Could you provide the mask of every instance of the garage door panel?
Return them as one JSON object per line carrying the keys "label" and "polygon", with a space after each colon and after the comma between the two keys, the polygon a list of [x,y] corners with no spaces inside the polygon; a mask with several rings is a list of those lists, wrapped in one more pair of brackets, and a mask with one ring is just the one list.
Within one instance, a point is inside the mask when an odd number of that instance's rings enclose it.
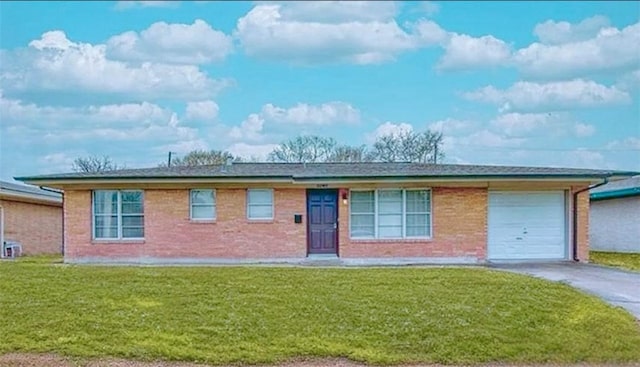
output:
{"label": "garage door panel", "polygon": [[489,192],[488,235],[488,258],[495,260],[520,259],[564,259],[566,255],[566,221],[564,192],[559,191],[555,192]]}

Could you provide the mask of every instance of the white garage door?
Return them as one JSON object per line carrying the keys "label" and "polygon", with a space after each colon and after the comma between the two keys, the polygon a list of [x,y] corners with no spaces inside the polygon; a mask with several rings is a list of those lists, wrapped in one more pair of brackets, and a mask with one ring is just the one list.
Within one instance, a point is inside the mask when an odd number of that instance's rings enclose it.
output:
{"label": "white garage door", "polygon": [[488,260],[538,259],[566,259],[566,229],[565,200],[564,191],[509,192],[489,192],[488,217]]}

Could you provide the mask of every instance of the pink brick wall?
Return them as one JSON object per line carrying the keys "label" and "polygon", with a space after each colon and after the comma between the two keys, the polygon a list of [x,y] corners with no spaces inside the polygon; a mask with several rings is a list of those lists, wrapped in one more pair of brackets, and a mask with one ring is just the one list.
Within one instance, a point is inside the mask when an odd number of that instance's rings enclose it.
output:
{"label": "pink brick wall", "polygon": [[[578,226],[577,238],[578,242],[578,257],[580,261],[587,262],[589,261],[589,209],[590,203],[588,190],[578,194],[577,206],[578,212],[577,222]],[[574,187],[571,192],[571,196],[573,199],[573,192],[583,189],[585,187]]]}
{"label": "pink brick wall", "polygon": [[304,214],[306,206],[306,193],[304,189],[278,189],[274,191],[275,208],[273,221],[248,221],[246,214],[246,189],[216,189],[217,217],[215,222],[201,222],[191,221],[189,217],[189,190],[144,190],[145,240],[140,242],[132,241],[126,243],[91,241],[91,191],[66,191],[65,212],[69,227],[67,234],[67,258],[72,259],[84,257],[116,257],[195,258],[249,258],[300,258],[306,256],[306,225],[293,223],[294,214]]}
{"label": "pink brick wall", "polygon": [[20,243],[24,254],[32,255],[41,254],[60,254],[62,249],[62,210],[61,206],[22,202],[4,199],[0,201],[4,214],[4,241],[14,240]]}
{"label": "pink brick wall", "polygon": [[432,188],[432,240],[353,240],[349,239],[348,205],[340,204],[340,253],[342,257],[354,258],[363,257],[471,257],[483,260],[486,255],[487,223],[487,190],[474,188]]}
{"label": "pink brick wall", "polygon": [[[306,235],[306,189],[275,189],[274,194],[275,205],[274,220],[266,222],[252,222],[246,219],[246,189],[218,188],[216,192],[217,202],[217,220],[213,223],[200,223],[189,220],[189,189],[148,189],[144,191],[145,203],[145,241],[127,243],[91,241],[91,190],[66,190],[64,210],[66,221],[66,259],[70,260],[92,257],[134,258],[141,257],[164,258],[218,258],[222,259],[303,258],[307,254]],[[349,239],[349,205],[339,200],[339,254],[343,258],[376,257],[469,257],[483,261],[486,257],[488,192],[483,188],[455,188],[433,187],[432,192],[432,240],[409,240],[373,241],[353,240]],[[582,260],[588,260],[588,194],[582,193],[579,202],[579,253]],[[304,214],[303,224],[295,224],[293,220],[294,214]]]}

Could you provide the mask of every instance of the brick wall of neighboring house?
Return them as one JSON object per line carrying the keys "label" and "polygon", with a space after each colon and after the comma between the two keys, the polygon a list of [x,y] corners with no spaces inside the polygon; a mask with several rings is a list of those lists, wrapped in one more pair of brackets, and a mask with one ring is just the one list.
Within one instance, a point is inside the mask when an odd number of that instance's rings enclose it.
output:
{"label": "brick wall of neighboring house", "polygon": [[40,204],[2,199],[0,205],[3,209],[4,217],[4,241],[16,241],[21,244],[23,253],[28,255],[43,254],[60,254],[62,250],[62,210],[61,206],[52,204]]}
{"label": "brick wall of neighboring house", "polygon": [[487,230],[487,190],[483,188],[442,188],[434,187],[432,191],[432,239],[428,240],[354,240],[349,238],[349,216],[348,205],[340,204],[340,255],[347,258],[370,257],[468,257],[484,260],[486,256]]}
{"label": "brick wall of neighboring house", "polygon": [[278,189],[274,191],[274,219],[269,221],[251,221],[246,218],[246,189],[216,189],[217,219],[213,222],[201,222],[191,221],[189,217],[189,190],[144,190],[145,240],[141,242],[120,243],[113,241],[106,243],[91,240],[91,191],[65,191],[65,212],[68,228],[66,242],[66,258],[97,257],[135,258],[139,257],[162,258],[209,258],[232,259],[283,258],[301,258],[306,256],[306,225],[293,223],[294,214],[304,214],[306,206],[306,191],[302,189]]}
{"label": "brick wall of neighboring house", "polygon": [[597,251],[640,253],[640,195],[602,200],[595,200],[590,202],[589,244],[591,249]]}

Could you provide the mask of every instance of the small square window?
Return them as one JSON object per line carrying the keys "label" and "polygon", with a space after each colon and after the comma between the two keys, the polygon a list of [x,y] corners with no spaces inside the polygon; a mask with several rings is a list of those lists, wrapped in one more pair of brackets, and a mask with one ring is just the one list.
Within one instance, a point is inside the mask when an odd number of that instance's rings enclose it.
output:
{"label": "small square window", "polygon": [[247,192],[247,218],[253,220],[264,220],[273,219],[273,190],[269,189],[249,189]]}
{"label": "small square window", "polygon": [[198,189],[193,189],[190,194],[190,218],[193,220],[214,220],[216,217],[216,196],[214,190]]}

